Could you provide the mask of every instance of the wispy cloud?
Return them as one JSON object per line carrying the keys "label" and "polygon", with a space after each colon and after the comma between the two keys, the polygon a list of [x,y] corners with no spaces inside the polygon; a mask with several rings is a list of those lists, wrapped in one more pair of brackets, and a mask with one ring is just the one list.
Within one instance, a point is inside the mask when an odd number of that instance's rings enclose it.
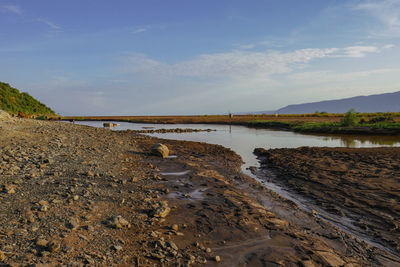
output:
{"label": "wispy cloud", "polygon": [[22,9],[17,5],[9,4],[5,5],[1,5],[0,7],[0,10],[2,10],[13,13],[19,15],[23,14],[22,13]]}
{"label": "wispy cloud", "polygon": [[[163,75],[168,75],[194,77],[228,77],[233,78],[258,75],[270,75],[290,72],[294,69],[303,67],[306,64],[315,59],[330,58],[360,58],[365,57],[371,53],[376,53],[380,52],[380,48],[373,46],[350,46],[342,48],[328,48],[322,49],[314,48],[302,49],[284,53],[280,52],[271,52],[235,51],[223,53],[209,54],[204,54],[190,60],[178,62],[173,64],[164,63],[148,57],[142,54],[135,54],[128,57],[127,62],[124,68],[125,72],[140,73],[145,73]],[[389,46],[384,47],[389,49]]]}
{"label": "wispy cloud", "polygon": [[374,29],[376,32],[372,33],[375,35],[400,35],[400,0],[366,0],[368,1],[363,1],[353,6],[354,10],[362,11],[374,17],[380,21],[385,28],[384,31],[380,31],[378,32]]}
{"label": "wispy cloud", "polygon": [[53,22],[46,19],[40,18],[38,18],[37,21],[38,21],[45,24],[49,27],[54,30],[60,30],[61,28],[61,27]]}
{"label": "wispy cloud", "polygon": [[201,55],[191,60],[183,61],[173,64],[163,63],[140,54],[129,57],[128,63],[125,67],[125,71],[130,72],[139,72],[156,73],[166,75],[186,76],[195,77],[234,77],[258,74],[268,75],[288,72],[297,65],[305,64],[314,59],[326,57],[338,51],[337,47],[327,49],[302,49],[287,53],[273,52],[256,52],[236,51],[224,53],[212,54],[207,54]]}
{"label": "wispy cloud", "polygon": [[143,27],[135,29],[132,33],[135,34],[137,34],[145,32],[150,28],[147,27]]}
{"label": "wispy cloud", "polygon": [[354,58],[360,58],[364,57],[369,53],[375,53],[379,51],[379,50],[377,47],[373,46],[351,46],[342,49],[343,53],[341,56],[345,57]]}

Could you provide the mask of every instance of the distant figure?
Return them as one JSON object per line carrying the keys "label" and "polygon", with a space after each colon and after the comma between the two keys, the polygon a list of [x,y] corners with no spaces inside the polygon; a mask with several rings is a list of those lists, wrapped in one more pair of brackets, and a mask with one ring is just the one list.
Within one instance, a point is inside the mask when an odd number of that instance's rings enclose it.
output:
{"label": "distant figure", "polygon": [[274,117],[278,117],[279,116],[278,113],[273,114],[276,116]]}
{"label": "distant figure", "polygon": [[74,124],[75,120],[73,119],[71,119],[68,121]]}
{"label": "distant figure", "polygon": [[229,118],[232,119],[233,118],[233,114],[231,113],[229,113]]}

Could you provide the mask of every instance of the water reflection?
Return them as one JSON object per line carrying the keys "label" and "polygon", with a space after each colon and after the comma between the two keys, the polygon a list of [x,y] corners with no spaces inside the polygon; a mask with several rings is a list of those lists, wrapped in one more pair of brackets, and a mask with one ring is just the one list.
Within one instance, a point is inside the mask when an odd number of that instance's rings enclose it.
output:
{"label": "water reflection", "polygon": [[372,147],[379,146],[396,146],[400,145],[399,136],[368,136],[346,135],[332,135],[330,136],[323,136],[323,140],[326,141],[332,141],[336,140],[340,141],[342,147],[353,148],[374,146]]}
{"label": "water reflection", "polygon": [[[310,134],[303,134],[286,131],[266,129],[249,128],[244,126],[232,125],[185,124],[150,124],[136,123],[120,122],[120,125],[112,129],[115,130],[128,130],[126,129],[139,130],[145,127],[152,127],[156,130],[161,128],[168,129],[180,128],[203,129],[215,129],[218,131],[208,132],[176,133],[160,133],[148,134],[160,138],[191,141],[202,142],[213,144],[218,144],[230,148],[240,155],[245,163],[242,168],[245,173],[250,173],[245,169],[251,166],[258,166],[258,161],[252,151],[258,147],[267,148],[294,148],[302,146],[333,147],[368,147],[391,146],[400,146],[400,136],[382,136],[338,135],[332,135],[326,134],[322,135]],[[86,122],[75,122],[81,124],[97,127],[103,127],[103,121],[88,121]]]}

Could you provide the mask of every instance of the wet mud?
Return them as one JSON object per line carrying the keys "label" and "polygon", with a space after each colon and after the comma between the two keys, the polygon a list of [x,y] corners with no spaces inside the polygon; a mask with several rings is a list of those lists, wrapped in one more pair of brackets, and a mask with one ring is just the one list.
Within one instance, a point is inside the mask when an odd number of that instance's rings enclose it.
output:
{"label": "wet mud", "polygon": [[260,157],[263,169],[273,170],[274,175],[273,181],[308,200],[310,205],[321,209],[321,217],[332,219],[341,226],[356,234],[369,240],[394,255],[399,256],[400,248],[400,231],[399,227],[400,207],[400,148],[319,148],[303,147],[296,149],[256,149],[255,153]]}

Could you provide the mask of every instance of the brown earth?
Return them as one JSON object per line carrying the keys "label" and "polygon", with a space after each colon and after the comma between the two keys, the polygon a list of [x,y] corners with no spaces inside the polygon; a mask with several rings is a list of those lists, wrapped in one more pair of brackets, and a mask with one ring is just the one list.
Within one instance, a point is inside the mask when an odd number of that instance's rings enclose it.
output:
{"label": "brown earth", "polygon": [[[370,246],[364,242],[301,210],[294,204],[270,192],[254,180],[240,172],[241,158],[232,151],[221,146],[202,143],[162,140],[128,132],[119,132],[59,122],[46,122],[14,118],[0,121],[0,262],[6,266],[30,266],[70,264],[80,266],[85,264],[107,266],[113,265],[138,266],[382,266],[399,266],[399,259],[382,250]],[[163,159],[149,154],[150,149],[156,142],[161,142],[169,147],[173,156]],[[288,216],[279,217],[267,207],[272,204]]]}
{"label": "brown earth", "polygon": [[275,181],[283,184],[295,192],[312,200],[315,204],[331,214],[351,219],[352,227],[361,234],[370,238],[375,242],[379,243],[388,248],[395,254],[400,255],[400,230],[399,226],[400,212],[400,148],[317,148],[303,147],[296,149],[256,149],[256,154],[262,158],[262,168],[273,169],[276,175]]}

